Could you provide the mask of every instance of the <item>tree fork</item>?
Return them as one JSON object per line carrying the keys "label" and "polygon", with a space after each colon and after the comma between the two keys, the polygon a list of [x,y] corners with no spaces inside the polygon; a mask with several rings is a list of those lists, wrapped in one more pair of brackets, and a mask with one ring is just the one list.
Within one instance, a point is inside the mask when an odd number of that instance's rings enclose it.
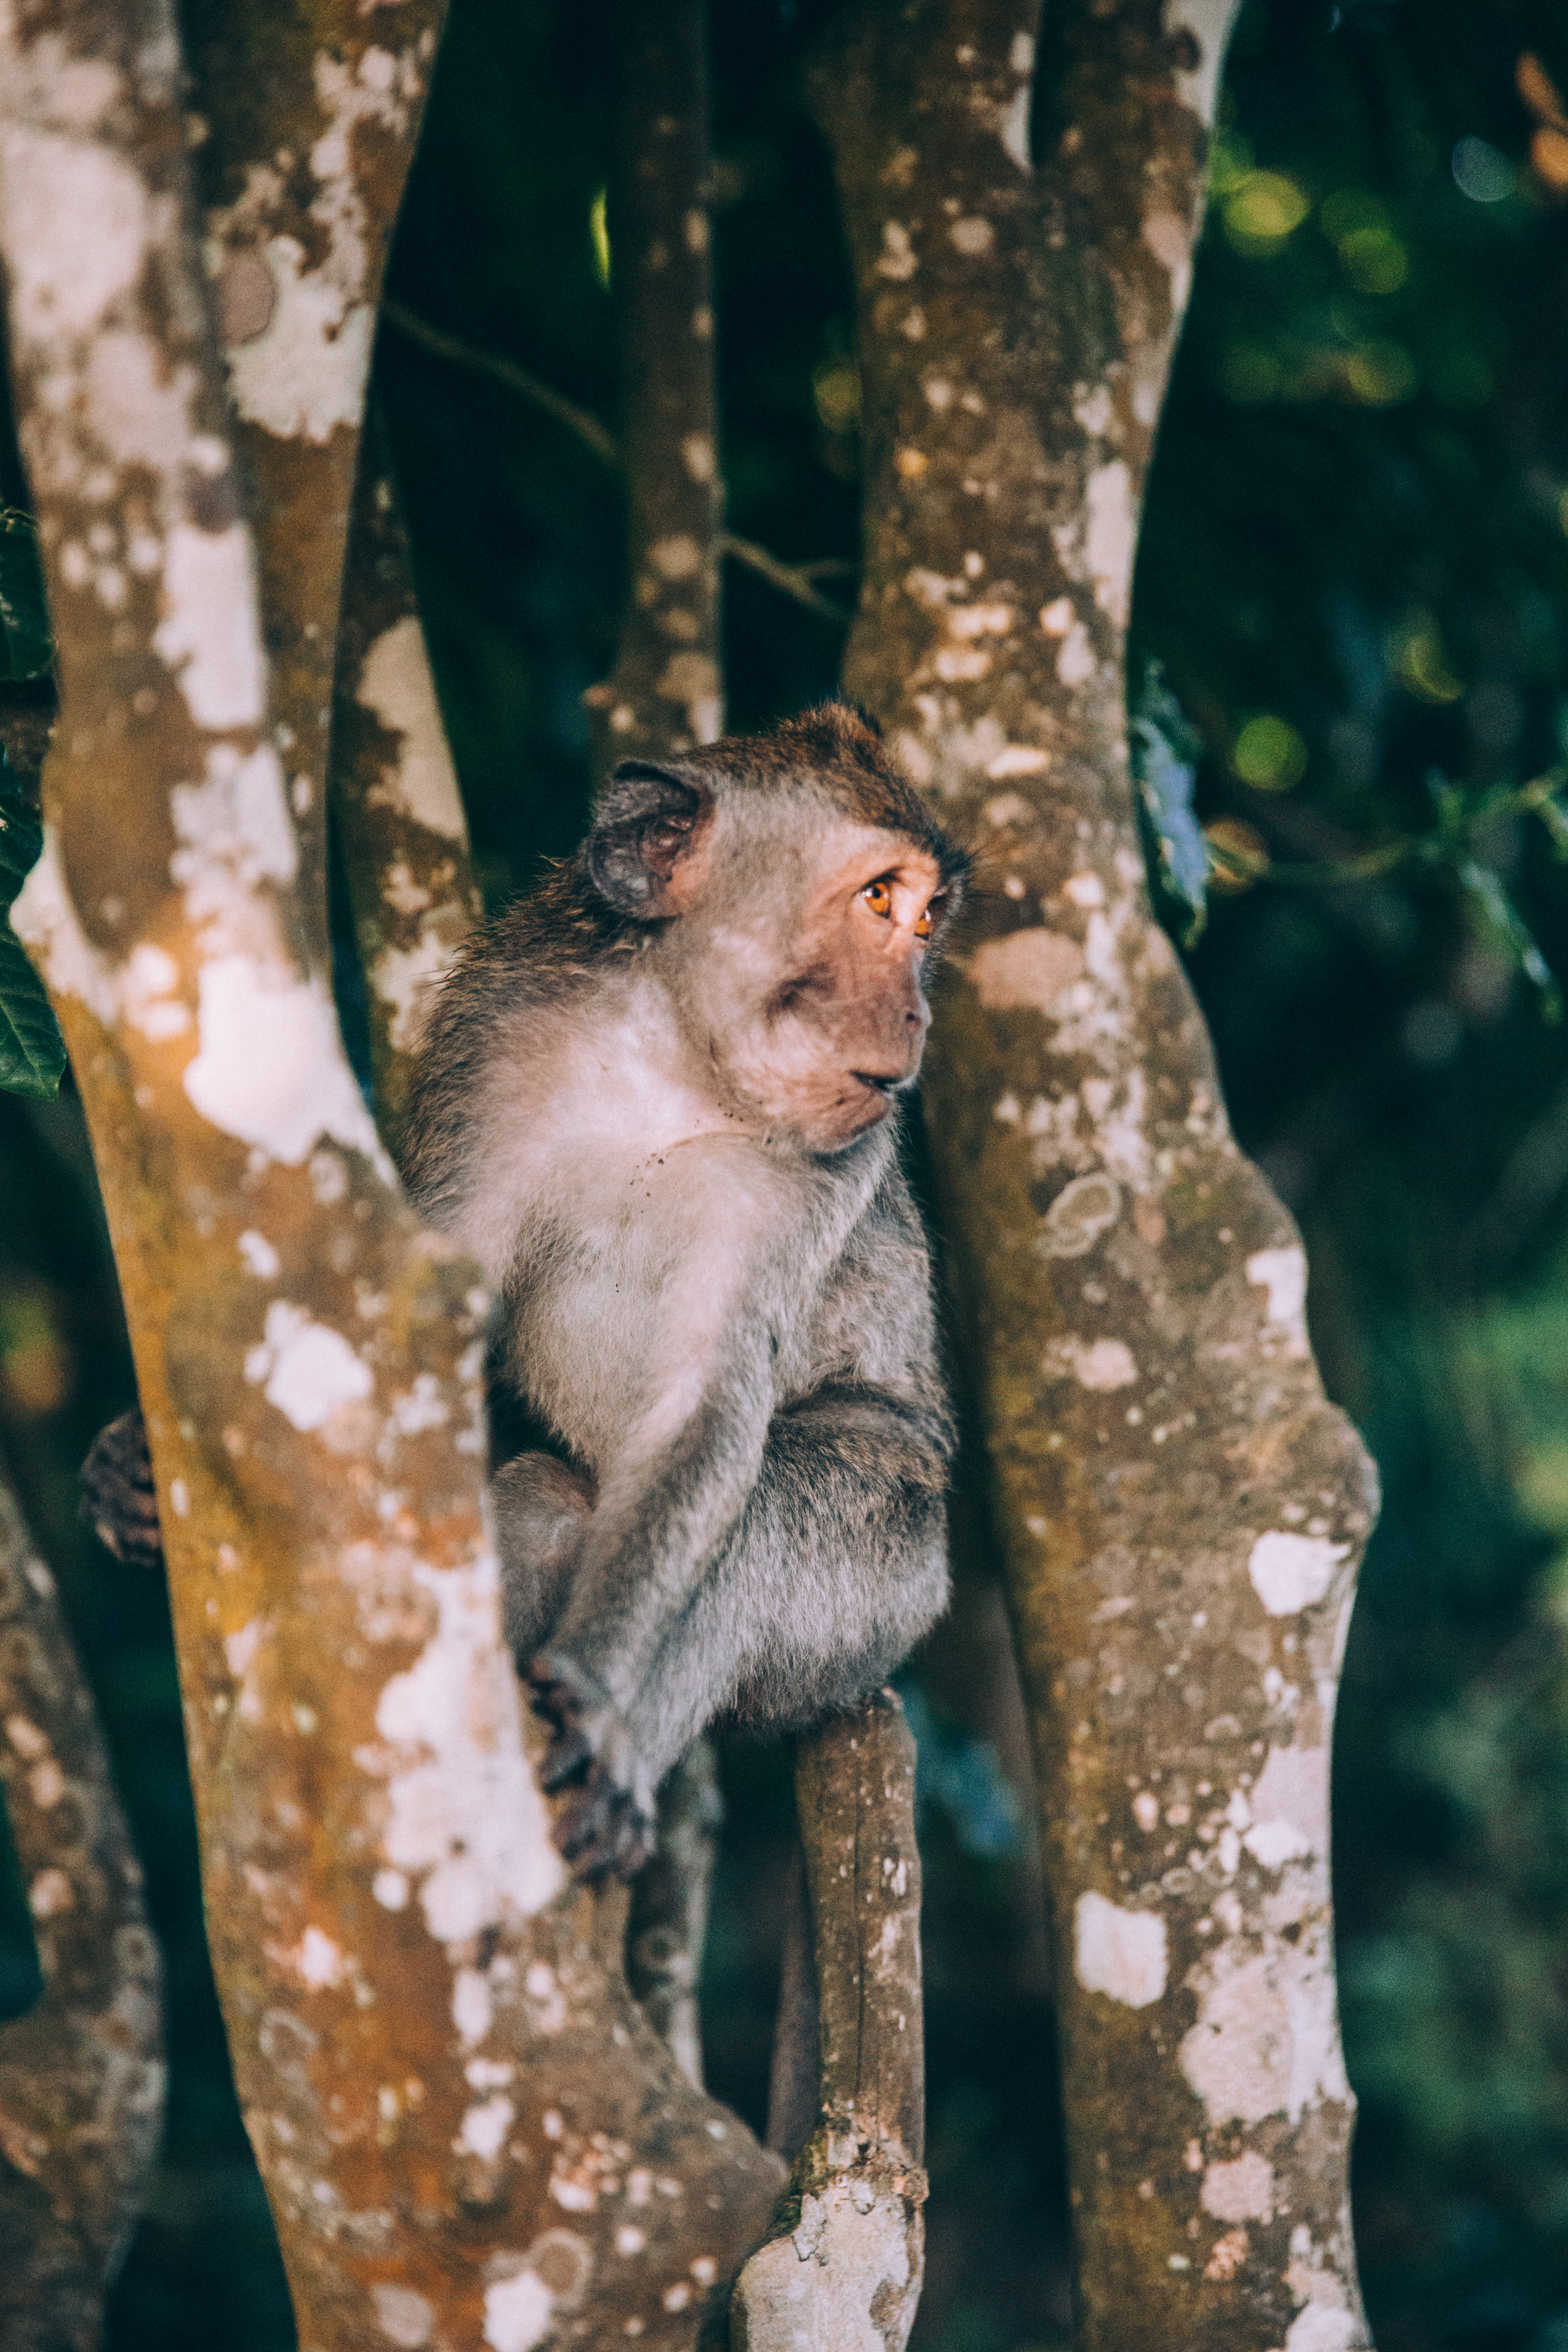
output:
{"label": "tree fork", "polygon": [[1323,1401],[1304,1325],[1305,1262],[1289,1218],[1230,1138],[1202,1017],[1147,898],[1125,747],[1125,635],[1140,501],[1187,287],[1231,0],[1064,0],[1047,12],[1037,89],[1035,0],[916,0],[898,9],[855,4],[835,24],[811,87],[836,162],[858,279],[868,467],[867,574],[846,668],[848,690],[878,712],[904,766],[981,854],[967,947],[942,989],[924,1090],[943,1214],[975,1368],[1034,1735],[1054,1914],[1082,2352],[1258,2352],[1365,2346],[1345,2188],[1352,2106],[1338,2047],[1328,1865],[1328,1742],[1343,1627],[1375,1500],[1372,1467],[1348,1423]]}
{"label": "tree fork", "polygon": [[[174,18],[163,0],[106,1],[0,23],[0,218],[20,422],[61,656],[63,720],[46,773],[47,847],[16,912],[50,983],[87,1109],[132,1334],[164,1528],[213,1955],[242,2103],[276,2217],[303,2341],[319,2352],[447,2339],[510,2352],[572,2326],[678,2348],[765,2222],[780,2171],[733,2119],[693,2092],[639,2015],[584,1895],[565,1895],[529,1751],[484,1524],[480,1313],[471,1269],[411,1220],[341,1051],[321,955],[320,794],[289,791],[298,730],[270,701],[256,578],[286,597],[283,568],[257,562],[222,359],[206,316]],[[317,318],[342,295],[351,319],[366,281],[308,283],[342,253],[279,235],[266,250]],[[300,414],[342,400],[340,337],[295,341]],[[301,614],[335,616],[337,593],[312,551],[277,642],[311,646]],[[342,152],[320,132],[304,152],[338,205]],[[342,53],[306,51],[306,90],[342,89]],[[351,37],[353,88],[383,82],[363,25]]]}

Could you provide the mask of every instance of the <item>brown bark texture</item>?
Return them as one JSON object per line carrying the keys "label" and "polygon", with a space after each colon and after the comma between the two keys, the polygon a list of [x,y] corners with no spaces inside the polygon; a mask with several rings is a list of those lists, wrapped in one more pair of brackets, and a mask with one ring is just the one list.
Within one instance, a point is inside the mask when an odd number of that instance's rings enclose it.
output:
{"label": "brown bark texture", "polygon": [[1376,1507],[1371,1464],[1321,1391],[1304,1325],[1305,1260],[1289,1217],[1230,1138],[1204,1023],[1148,899],[1126,760],[1124,648],[1139,506],[1189,279],[1229,0],[1052,0],[1037,79],[1035,0],[909,0],[850,6],[815,76],[815,103],[834,150],[857,276],[867,425],[866,575],[846,684],[880,717],[905,767],[978,854],[978,886],[929,1049],[924,1100],[988,1445],[1035,1741],[1054,1914],[1082,2352],[1339,2352],[1365,2344],[1345,2199],[1352,2106],[1337,2037],[1328,1866],[1328,1737],[1352,1576]]}
{"label": "brown bark texture", "polygon": [[446,10],[445,0],[401,0],[368,10],[358,0],[304,0],[298,6],[210,5],[187,11],[184,59],[191,79],[191,131],[205,266],[227,367],[237,468],[254,532],[271,693],[296,828],[310,951],[325,961],[326,767],[344,550],[358,461],[364,395],[384,268]]}
{"label": "brown bark texture", "polygon": [[666,1779],[658,1794],[655,1853],[634,1883],[627,1929],[626,1957],[628,1981],[645,2016],[671,2049],[687,2080],[701,2088],[702,2066],[699,1990],[718,1836],[724,1816],[712,1744],[704,1737],[696,1741]]}
{"label": "brown bark texture", "polygon": [[339,631],[329,799],[346,875],[368,1012],[376,1115],[383,1139],[395,1150],[416,1066],[423,1003],[482,910],[468,851],[467,824],[417,608],[410,551],[384,430],[373,408],[365,430],[352,512]]}
{"label": "brown bark texture", "polygon": [[805,1855],[805,1884],[816,1960],[821,2069],[818,2121],[796,2163],[769,2242],[745,2264],[731,2306],[733,2352],[901,2352],[913,2324],[923,2273],[923,2032],[919,1921],[921,1879],[914,1827],[915,1746],[895,1692],[874,1692],[857,1713],[830,1724],[800,1744],[796,1768],[796,1799]]}
{"label": "brown bark texture", "polygon": [[104,1746],[49,1571],[30,1541],[13,1493],[0,1478],[0,1780],[32,1921],[44,1990],[30,2011],[0,2026],[0,2339],[10,2352],[89,2352],[100,2341],[103,2301],[139,2211],[156,2152],[163,2105],[161,1984],[157,1951],[143,1914],[141,1872],[109,1774]]}
{"label": "brown bark texture", "polygon": [[716,740],[722,725],[719,628],[721,489],[716,432],[704,7],[700,0],[618,0],[613,12],[617,106],[608,226],[619,349],[623,417],[621,446],[627,483],[628,604],[615,668],[585,695],[599,768],[628,757],[656,757]]}
{"label": "brown bark texture", "polygon": [[[247,251],[294,319],[247,390],[229,315],[229,376],[216,342],[201,268],[174,22],[164,0],[41,1],[0,16],[0,240],[18,411],[60,651],[63,714],[45,777],[46,853],[17,903],[59,1013],[89,1117],[137,1360],[166,1545],[213,1955],[248,2130],[267,2181],[307,2352],[403,2345],[491,2347],[624,2336],[675,2350],[763,2227],[781,2175],[742,2126],[692,2090],[629,1995],[588,1897],[565,1893],[500,1631],[483,1499],[482,1300],[470,1267],[415,1225],[342,1055],[325,974],[320,809],[342,515],[316,515],[293,564],[276,502],[353,436],[340,347],[374,266],[365,240],[338,241],[387,150],[379,95],[414,105],[424,35],[398,46],[400,10],[342,11],[342,24],[227,12],[235,72],[247,71],[289,157],[299,233],[275,226]],[[292,447],[247,466],[230,409]],[[282,692],[271,700],[261,613],[268,612]]]}

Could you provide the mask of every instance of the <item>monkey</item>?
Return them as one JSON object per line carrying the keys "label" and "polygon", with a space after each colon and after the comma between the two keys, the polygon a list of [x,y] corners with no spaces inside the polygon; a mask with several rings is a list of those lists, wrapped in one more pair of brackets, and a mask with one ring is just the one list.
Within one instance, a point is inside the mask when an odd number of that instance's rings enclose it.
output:
{"label": "monkey", "polygon": [[756,736],[616,767],[577,854],[465,947],[428,1009],[400,1164],[414,1205],[479,1262],[497,1301],[498,1370],[555,1442],[500,1464],[491,1486],[508,1641],[550,1739],[540,1780],[561,1797],[552,1834],[578,1879],[632,1874],[649,1853],[654,1787],[710,1721],[796,1732],[856,1702],[893,1671],[946,1605],[945,1497],[953,1430],[938,1362],[928,1247],[897,1152],[898,1114],[917,1076],[930,1016],[926,981],[968,870],[859,711],[833,701]]}
{"label": "monkey", "polygon": [[[928,1245],[898,1153],[898,1118],[921,1068],[932,962],[961,900],[969,861],[934,823],[862,711],[834,700],[754,736],[615,768],[577,853],[466,944],[428,1004],[398,1165],[414,1206],[479,1262],[495,1301],[495,1370],[547,1440],[500,1463],[489,1484],[507,1635],[532,1706],[551,1732],[540,1783],[558,1799],[552,1832],[575,1879],[633,1875],[650,1853],[656,1785],[710,1722],[796,1733],[856,1703],[896,1668],[946,1606],[945,1498],[954,1432],[938,1359]],[[127,1472],[126,1417],[103,1433],[83,1473],[88,1512],[111,1548],[145,1557],[151,1475]]]}

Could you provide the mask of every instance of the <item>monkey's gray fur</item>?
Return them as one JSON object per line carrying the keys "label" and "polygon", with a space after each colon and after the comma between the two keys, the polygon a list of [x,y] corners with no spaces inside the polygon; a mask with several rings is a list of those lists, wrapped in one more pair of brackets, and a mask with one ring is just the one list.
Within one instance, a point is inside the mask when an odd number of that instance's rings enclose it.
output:
{"label": "monkey's gray fur", "polygon": [[715,1715],[797,1729],[857,1699],[896,1666],[945,1604],[944,1507],[952,1432],[936,1359],[927,1247],[896,1155],[894,1097],[914,1078],[926,1024],[920,924],[934,929],[955,901],[963,866],[858,713],[834,703],[760,738],[616,770],[578,856],[471,944],[433,1004],[403,1160],[413,1199],[481,1262],[498,1299],[503,1372],[557,1435],[565,1459],[528,1452],[499,1468],[493,1488],[509,1636],[554,1737],[543,1780],[576,1789],[555,1830],[580,1876],[643,1859],[653,1785]]}

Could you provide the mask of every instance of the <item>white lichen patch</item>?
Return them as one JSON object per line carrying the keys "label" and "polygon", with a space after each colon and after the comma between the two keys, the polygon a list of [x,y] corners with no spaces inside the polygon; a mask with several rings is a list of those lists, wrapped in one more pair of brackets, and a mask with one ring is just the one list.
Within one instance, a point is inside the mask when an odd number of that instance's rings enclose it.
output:
{"label": "white lichen patch", "polygon": [[1130,468],[1119,458],[1091,471],[1086,486],[1083,562],[1097,604],[1119,627],[1126,627],[1137,531],[1136,511]]}
{"label": "white lichen patch", "polygon": [[1055,1340],[1048,1344],[1043,1361],[1043,1370],[1049,1379],[1071,1379],[1093,1392],[1110,1392],[1134,1384],[1139,1377],[1136,1361],[1124,1343],[1110,1337],[1089,1343],[1075,1339]]}
{"label": "white lichen patch", "polygon": [[1270,1616],[1292,1615],[1321,1601],[1329,1591],[1340,1564],[1349,1557],[1352,1547],[1322,1537],[1304,1535],[1288,1530],[1270,1530],[1257,1538],[1248,1558],[1248,1576],[1257,1594]]}
{"label": "white lichen patch", "polygon": [[196,1111],[213,1126],[289,1166],[300,1165],[324,1136],[382,1162],[374,1126],[342,1053],[334,1006],[322,982],[298,977],[242,953],[219,956],[203,966],[198,982],[198,1051],[184,1073],[184,1089]]}
{"label": "white lichen patch", "polygon": [[1062,934],[1042,928],[1020,929],[984,943],[969,960],[968,976],[983,1005],[991,1010],[1031,1009],[1047,1013],[1066,989],[1081,975],[1085,967],[1084,950],[1079,942]]}
{"label": "white lichen patch", "polygon": [[735,2293],[746,2315],[748,2340],[756,2346],[801,2346],[826,2352],[885,2352],[906,2342],[920,2284],[921,2239],[919,2216],[908,2214],[902,2200],[854,2178],[832,2180],[821,2193],[803,2198],[800,2222],[791,2236],[771,2242],[748,2262]]}
{"label": "white lichen patch", "polygon": [[1272,1747],[1263,1770],[1248,1794],[1252,1819],[1242,1843],[1264,1868],[1275,1871],[1289,1862],[1314,1855],[1324,1859],[1328,1853],[1330,1759],[1328,1748],[1321,1746]]}
{"label": "white lichen patch", "polygon": [[389,1041],[395,1052],[412,1053],[420,1041],[432,991],[450,968],[453,950],[442,934],[443,927],[434,922],[423,929],[416,945],[408,949],[386,947],[375,959],[370,973],[374,994],[390,1013]]}
{"label": "white lichen patch", "polygon": [[529,2352],[543,2342],[550,2329],[555,2300],[535,2270],[521,2260],[516,2269],[489,2284],[484,2294],[484,2342],[494,2352]]}
{"label": "white lichen patch", "polygon": [[1300,1245],[1293,1244],[1255,1251],[1246,1260],[1244,1268],[1248,1284],[1265,1290],[1267,1321],[1285,1334],[1288,1355],[1304,1360],[1310,1350],[1305,1315],[1308,1270],[1305,1254]]}
{"label": "white lichen patch", "polygon": [[377,2326],[384,2336],[405,2352],[416,2352],[430,2341],[435,2321],[435,2310],[428,2299],[416,2291],[396,2284],[377,2284],[371,2290]]}
{"label": "white lichen patch", "polygon": [[470,2048],[483,2041],[490,2031],[493,2014],[491,1993],[488,1978],[482,1970],[464,1967],[457,1972],[454,1981],[452,2002],[453,2020],[464,2048]]}
{"label": "white lichen patch", "polygon": [[262,1234],[248,1228],[237,1236],[237,1248],[247,1271],[258,1279],[273,1280],[280,1271],[280,1259],[273,1244]]}
{"label": "white lichen patch", "polygon": [[304,1309],[285,1301],[273,1301],[267,1309],[264,1341],[247,1352],[244,1375],[252,1384],[264,1384],[264,1396],[298,1430],[305,1433],[321,1428],[339,1408],[368,1398],[375,1385],[370,1369],[342,1333],[311,1318]]}
{"label": "white lichen patch", "polygon": [[261,721],[265,693],[265,663],[258,629],[254,549],[248,530],[237,523],[216,532],[176,521],[168,532],[164,549],[161,593],[162,618],[153,635],[153,649],[174,673],[195,725],[215,730],[255,727]]}
{"label": "white lichen patch", "polygon": [[139,942],[126,958],[121,975],[119,995],[125,1020],[154,1043],[184,1033],[191,1025],[191,1012],[174,995],[181,982],[181,973],[172,956],[153,942]]}
{"label": "white lichen patch", "polygon": [[[151,226],[148,195],[139,175],[107,145],[79,134],[86,125],[56,128],[26,127],[17,119],[27,100],[18,92],[14,114],[0,136],[0,199],[5,216],[9,284],[15,329],[21,342],[47,346],[87,337],[114,307],[135,291],[145,264]],[[43,79],[40,56],[40,85],[30,94],[35,109],[54,105]]]}
{"label": "white lichen patch", "polygon": [[492,2162],[503,2147],[516,2112],[512,2099],[500,2093],[489,2099],[472,2105],[465,2112],[458,2135],[453,2142],[454,2153],[471,2156]]}
{"label": "white lichen patch", "polygon": [[1092,1890],[1079,1896],[1074,1912],[1074,1972],[1079,1986],[1138,2010],[1163,1997],[1169,1975],[1165,1921],[1157,1912],[1124,1909]]}
{"label": "white lichen patch", "polygon": [[1233,1936],[1191,1969],[1185,1982],[1197,1997],[1197,2020],[1181,2042],[1179,2056],[1183,2074],[1215,2126],[1234,2121],[1255,2123],[1281,2113],[1296,2123],[1307,2106],[1324,2101],[1349,2101],[1337,2027],[1331,1947],[1325,1895],[1318,1909],[1295,1923],[1294,1939],[1267,1931],[1257,1937]]}
{"label": "white lichen patch", "polygon": [[466,844],[466,822],[431,672],[423,630],[417,617],[410,613],[377,637],[363,659],[356,698],[387,731],[402,737],[396,762],[384,766],[368,795],[372,804],[391,807],[447,841]]}
{"label": "white lichen patch", "polygon": [[1192,68],[1175,73],[1176,89],[1182,100],[1206,125],[1213,122],[1226,44],[1236,12],[1234,0],[1167,0],[1165,17],[1167,37],[1182,28],[1191,33],[1199,51],[1198,62]]}
{"label": "white lichen patch", "polygon": [[1235,2159],[1208,2164],[1200,2189],[1200,2201],[1205,2210],[1222,2221],[1237,2225],[1252,2220],[1267,2222],[1271,2220],[1274,2208],[1274,2173],[1268,2159],[1257,2150],[1247,2150]]}
{"label": "white lichen patch", "polygon": [[437,1622],[415,1665],[393,1677],[382,1693],[375,1723],[387,1749],[363,1758],[365,1768],[387,1781],[388,1811],[382,1841],[384,1862],[417,1882],[421,1906],[431,1935],[447,1945],[534,1915],[562,1889],[566,1873],[550,1840],[547,1813],[523,1749],[515,1673],[500,1638],[498,1575],[493,1557],[485,1555],[466,1568],[443,1571],[417,1563],[413,1580],[436,1603]]}
{"label": "white lichen patch", "polygon": [[294,1956],[294,1964],[302,1983],[310,1990],[337,1989],[351,1973],[353,1963],[331,1937],[316,1926],[310,1925],[305,1928]]}
{"label": "white lichen patch", "polygon": [[282,177],[267,167],[252,167],[239,202],[213,218],[215,275],[242,252],[261,263],[271,280],[272,301],[249,304],[240,337],[228,344],[230,384],[240,415],[279,436],[323,445],[338,426],[358,424],[375,322],[370,290],[369,213],[353,176],[352,133],[359,125],[374,125],[396,136],[405,131],[421,78],[414,57],[373,47],[353,66],[339,57],[321,53],[314,64],[315,92],[328,122],[308,156],[318,190],[309,210],[326,237],[324,257],[311,267],[299,238],[273,227],[286,197]]}

